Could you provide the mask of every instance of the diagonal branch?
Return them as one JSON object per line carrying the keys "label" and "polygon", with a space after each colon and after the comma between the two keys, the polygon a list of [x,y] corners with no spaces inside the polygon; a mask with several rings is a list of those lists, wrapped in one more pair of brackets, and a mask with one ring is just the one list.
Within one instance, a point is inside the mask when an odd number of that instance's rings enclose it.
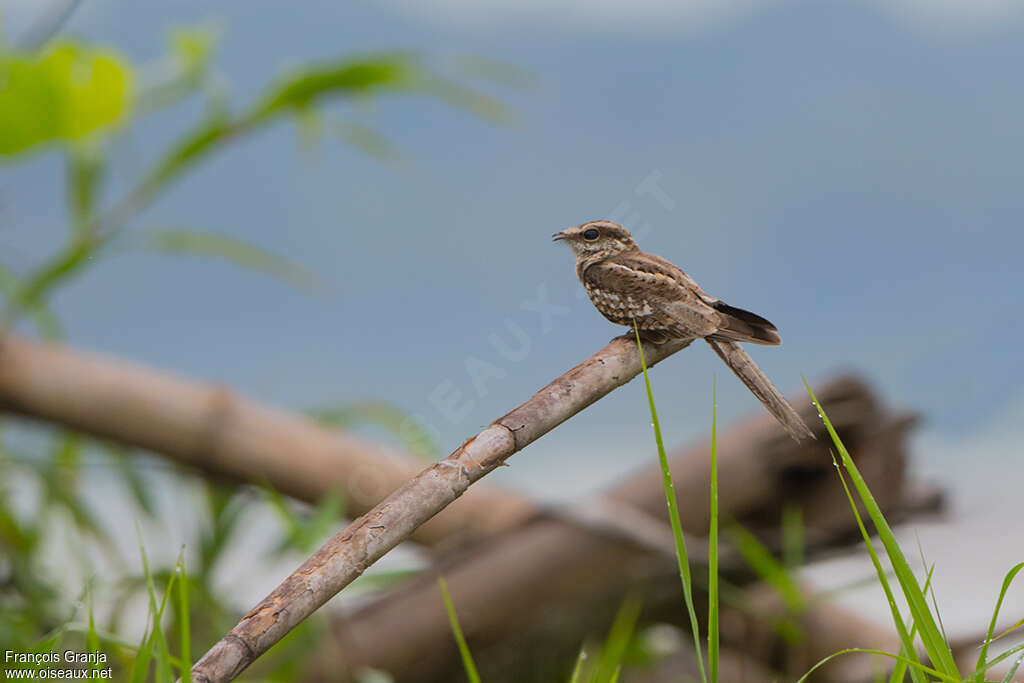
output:
{"label": "diagonal branch", "polygon": [[[447,457],[415,476],[362,517],[327,541],[324,546],[287,578],[206,653],[192,669],[193,680],[204,683],[232,680],[292,629],[438,512],[459,497],[470,485],[504,463],[507,458],[637,375],[642,370],[635,343],[628,335],[613,339],[608,345],[537,392],[532,398],[498,419]],[[645,352],[649,367],[688,345],[690,341],[648,346]]]}
{"label": "diagonal branch", "polygon": [[[558,672],[570,668],[581,643],[594,634],[595,625],[609,623],[627,595],[639,596],[644,604],[643,622],[662,621],[690,628],[681,603],[678,570],[658,463],[653,462],[624,477],[592,500],[614,511],[594,516],[588,509],[560,508],[492,538],[472,553],[437,553],[431,567],[376,597],[332,616],[332,635],[307,670],[306,681],[353,681],[364,668],[386,671],[397,681],[457,681],[461,665],[437,591],[436,575],[444,574],[483,681],[559,680]],[[780,519],[789,505],[802,511],[806,555],[833,552],[850,538],[852,521],[831,462],[818,442],[799,445],[787,436],[775,419],[760,410],[749,419],[721,428],[717,444],[721,519],[738,521],[774,550],[780,546]],[[885,409],[865,384],[852,378],[838,378],[814,388],[840,424],[836,426],[889,519],[921,500],[909,500],[905,442],[909,423]],[[692,564],[706,566],[710,475],[709,440],[671,453],[670,466]],[[752,580],[742,556],[720,549],[720,576],[735,588]],[[806,400],[798,401],[809,424],[814,409]],[[703,590],[700,570],[694,569],[695,586]],[[615,527],[601,529],[602,521],[614,518]],[[625,524],[634,527],[629,535],[619,532]]]}

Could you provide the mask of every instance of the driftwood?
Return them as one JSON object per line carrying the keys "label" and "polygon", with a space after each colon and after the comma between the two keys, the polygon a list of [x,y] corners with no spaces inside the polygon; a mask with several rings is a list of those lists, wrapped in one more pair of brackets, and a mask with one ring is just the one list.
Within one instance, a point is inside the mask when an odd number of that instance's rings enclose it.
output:
{"label": "driftwood", "polygon": [[[619,336],[598,352],[547,385],[527,401],[500,418],[440,462],[430,466],[332,538],[253,609],[193,666],[193,679],[202,682],[232,680],[275,643],[390,550],[409,537],[420,526],[461,495],[473,483],[504,463],[507,458],[641,372],[640,357],[633,339]],[[690,342],[671,342],[659,345],[645,344],[645,356],[651,366],[686,346]]]}
{"label": "driftwood", "polygon": [[[239,481],[264,483],[291,497],[313,503],[331,491],[343,491],[350,515],[361,515],[424,468],[424,461],[368,440],[316,425],[312,421],[248,400],[221,386],[181,378],[137,364],[9,335],[0,336],[0,410],[47,422],[131,447],[150,451],[214,475]],[[454,536],[483,536],[521,521],[535,511],[531,502],[517,495],[487,486],[478,486],[418,530],[413,539],[429,546]]]}
{"label": "driftwood", "polygon": [[[437,566],[447,577],[472,644],[491,680],[573,658],[582,639],[603,629],[626,592],[640,589],[648,601],[645,617],[674,621],[680,617],[678,577],[666,559],[672,554],[658,470],[651,468],[630,478],[610,492],[568,509],[540,510],[523,496],[479,485],[412,533],[414,540],[432,546],[447,540]],[[137,365],[7,335],[0,339],[0,409],[166,456],[217,476],[266,483],[298,499],[314,501],[333,489],[346,491],[352,513],[363,513],[418,472],[422,461],[370,441],[323,428],[309,421],[240,397],[222,387],[178,378]],[[774,544],[782,501],[798,500],[809,523],[807,542],[813,551],[829,547],[849,533],[849,512],[840,500],[823,441],[798,448],[770,419],[762,417],[729,431],[719,444],[722,516],[732,515]],[[313,677],[342,678],[363,664],[440,680],[459,668],[432,576],[428,573],[336,623],[337,648],[325,649],[313,668]],[[907,479],[900,444],[910,419],[887,417],[860,383],[843,379],[823,388],[822,399],[889,517],[938,501],[936,491],[915,489]],[[558,423],[548,425],[552,410],[563,419],[599,398],[567,378],[586,362],[544,389],[517,411],[496,422],[512,433],[511,446],[516,450]],[[810,641],[783,663],[742,642],[722,660],[749,680],[768,680],[804,654],[835,650],[833,643],[851,643],[842,628],[859,621],[834,609],[809,632]],[[703,534],[707,526],[707,444],[672,459],[683,524],[689,534]],[[613,359],[620,373],[594,366],[603,392],[628,380],[639,368],[627,358],[635,348],[629,338],[616,340],[588,362]],[[454,477],[453,492],[468,481],[466,475],[488,472],[493,461],[474,471],[441,464],[440,477]],[[862,662],[835,666],[831,680],[857,680]],[[737,572],[736,556],[724,548],[723,571]],[[654,362],[678,349],[648,348],[649,362]],[[699,562],[703,549],[691,538],[691,558]],[[477,457],[462,447],[448,459]],[[733,638],[723,615],[723,646]],[[778,644],[765,636],[770,652],[779,653]]]}
{"label": "driftwood", "polygon": [[[437,567],[335,622],[335,644],[322,650],[311,672],[311,680],[339,680],[366,665],[393,673],[397,680],[447,680],[458,672],[459,662],[437,592],[436,577],[439,572],[447,578],[464,630],[488,680],[543,680],[563,676],[581,642],[606,626],[627,592],[639,592],[645,597],[645,618],[683,622],[679,579],[671,558],[619,537],[598,534],[563,515],[547,515],[499,535],[473,552],[438,558]],[[771,544],[784,504],[796,503],[804,510],[809,545],[818,550],[849,538],[853,520],[822,441],[801,446],[795,445],[773,421],[759,417],[726,432],[719,442],[720,507],[722,518],[739,520]],[[907,500],[901,442],[910,420],[887,418],[862,383],[844,378],[822,388],[819,395],[885,511],[896,516],[908,503],[933,505],[934,498]],[[671,459],[682,524],[689,534],[707,534],[709,456],[706,442]],[[650,466],[606,493],[606,498],[660,520],[667,520],[659,470]],[[739,567],[731,561],[722,567],[736,577]],[[701,548],[691,538],[691,555],[699,556]],[[551,663],[554,669],[538,671],[538,661]]]}

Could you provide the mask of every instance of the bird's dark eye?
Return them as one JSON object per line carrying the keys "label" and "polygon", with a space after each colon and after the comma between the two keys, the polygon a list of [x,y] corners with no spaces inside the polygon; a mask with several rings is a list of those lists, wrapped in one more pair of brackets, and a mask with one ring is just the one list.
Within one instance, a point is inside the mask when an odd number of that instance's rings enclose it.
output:
{"label": "bird's dark eye", "polygon": [[583,238],[589,241],[597,240],[599,233],[597,229],[592,228],[583,232]]}

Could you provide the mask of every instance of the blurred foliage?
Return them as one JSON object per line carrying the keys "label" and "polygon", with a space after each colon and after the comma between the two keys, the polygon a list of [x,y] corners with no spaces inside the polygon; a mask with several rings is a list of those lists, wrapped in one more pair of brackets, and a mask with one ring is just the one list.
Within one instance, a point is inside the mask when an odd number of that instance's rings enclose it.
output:
{"label": "blurred foliage", "polygon": [[[214,27],[174,30],[162,59],[137,65],[111,48],[63,38],[34,48],[15,49],[0,42],[0,164],[20,164],[44,153],[62,157],[65,174],[54,182],[54,194],[63,180],[68,227],[64,242],[36,264],[0,262],[0,336],[14,325],[30,326],[45,338],[63,339],[65,327],[50,302],[59,289],[99,265],[115,246],[213,258],[265,274],[306,292],[316,292],[321,281],[304,267],[238,236],[181,228],[138,228],[135,219],[177,180],[216,153],[280,120],[293,121],[304,144],[319,143],[322,132],[380,160],[395,160],[400,154],[384,135],[346,118],[344,104],[378,97],[407,96],[435,98],[497,124],[514,120],[501,102],[460,80],[469,76],[501,83],[513,72],[482,61],[476,72],[450,64],[448,77],[419,55],[399,52],[340,59],[302,66],[271,81],[253,101],[242,107],[231,102],[225,78],[216,72],[213,61],[219,33]],[[0,424],[0,490],[0,643],[22,653],[60,648],[107,653],[118,680],[172,680],[188,669],[192,655],[234,625],[239,615],[220,588],[225,557],[246,533],[245,522],[258,507],[275,511],[281,527],[268,535],[267,559],[290,553],[306,554],[334,530],[344,514],[344,498],[332,494],[314,506],[299,505],[271,491],[256,497],[251,487],[207,481],[175,466],[162,466],[130,450],[57,429],[42,429],[28,437],[13,422]],[[117,482],[138,525],[199,520],[194,538],[173,564],[150,563],[140,539],[141,558],[128,558],[86,493],[96,471]],[[110,151],[144,117],[190,99],[201,102],[201,117],[179,130],[124,192],[115,196],[106,182],[115,160]],[[432,440],[411,417],[384,403],[366,403],[321,412],[320,419],[333,424],[382,428],[428,458],[437,454]],[[258,662],[253,671],[264,679],[290,681],[300,677],[305,655],[323,635],[324,624],[314,618],[302,624]],[[189,506],[189,518],[159,502],[156,492],[198,490],[198,506]],[[376,572],[361,578],[362,585],[381,586],[401,579],[409,572]],[[80,574],[88,584],[77,600],[69,600],[67,583]],[[126,636],[140,607],[149,615],[144,633]],[[94,567],[97,554],[116,571]]]}
{"label": "blurred foliage", "polygon": [[158,250],[196,255],[208,255],[251,270],[264,273],[307,293],[315,293],[323,283],[318,276],[302,266],[274,253],[229,236],[175,229],[149,230],[145,235],[149,245]]}
{"label": "blurred foliage", "polygon": [[[54,146],[67,158],[67,199],[72,229],[67,242],[47,260],[23,274],[0,262],[0,289],[8,305],[7,319],[27,314],[43,335],[57,336],[61,333],[45,303],[52,289],[98,264],[110,245],[123,235],[133,218],[170,187],[177,178],[225,146],[280,119],[293,120],[302,136],[318,138],[319,120],[327,119],[337,138],[382,159],[395,158],[397,151],[384,137],[365,126],[349,122],[334,110],[322,110],[327,103],[393,95],[430,96],[496,123],[509,123],[515,119],[496,98],[435,71],[421,57],[407,52],[337,60],[305,66],[273,81],[251,104],[233,113],[220,77],[211,66],[217,32],[206,28],[176,31],[171,37],[169,55],[155,65],[131,66],[110,50],[64,41],[37,54],[5,53],[0,63],[0,120],[3,128],[0,153],[9,162]],[[138,182],[116,200],[105,201],[104,180],[112,138],[149,113],[194,96],[205,98],[205,115],[179,134],[139,177]],[[239,238],[180,229],[173,231],[155,231],[132,243],[182,253],[219,257],[273,276],[308,291],[316,278],[300,267]],[[46,72],[50,87],[24,85],[35,72]]]}
{"label": "blurred foliage", "polygon": [[134,74],[132,69],[116,52],[66,41],[60,41],[42,52],[25,54],[12,53],[0,54],[0,71],[3,75],[0,87],[0,155],[15,155],[47,143],[69,145],[79,143],[87,137],[109,128],[128,117],[132,109]]}

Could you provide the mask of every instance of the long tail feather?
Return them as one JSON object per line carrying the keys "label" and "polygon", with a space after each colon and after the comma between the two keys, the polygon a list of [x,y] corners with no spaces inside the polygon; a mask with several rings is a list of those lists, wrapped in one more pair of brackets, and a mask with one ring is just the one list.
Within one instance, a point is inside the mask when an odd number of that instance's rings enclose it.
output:
{"label": "long tail feather", "polygon": [[705,339],[722,360],[741,380],[798,443],[809,438],[816,438],[799,415],[738,343],[732,341],[710,338]]}

